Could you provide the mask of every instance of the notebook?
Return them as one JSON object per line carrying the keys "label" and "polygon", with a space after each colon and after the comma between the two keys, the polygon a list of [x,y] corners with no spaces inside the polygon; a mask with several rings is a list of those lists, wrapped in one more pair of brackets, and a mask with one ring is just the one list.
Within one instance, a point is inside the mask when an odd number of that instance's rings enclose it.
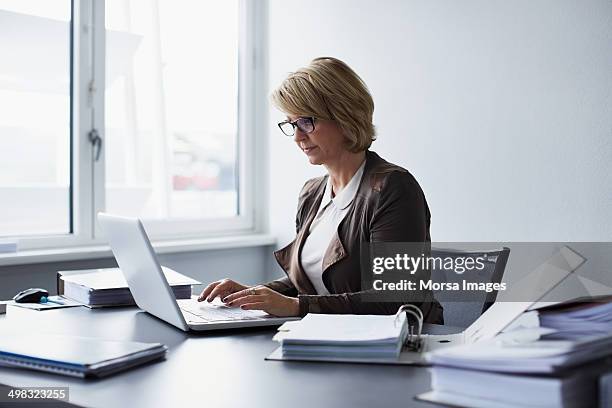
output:
{"label": "notebook", "polygon": [[124,341],[112,341],[93,338],[70,336],[27,334],[3,334],[0,338],[0,366],[21,368],[42,371],[76,377],[102,377],[140,365],[147,362],[164,359],[167,349],[165,345],[158,343],[147,343]]}

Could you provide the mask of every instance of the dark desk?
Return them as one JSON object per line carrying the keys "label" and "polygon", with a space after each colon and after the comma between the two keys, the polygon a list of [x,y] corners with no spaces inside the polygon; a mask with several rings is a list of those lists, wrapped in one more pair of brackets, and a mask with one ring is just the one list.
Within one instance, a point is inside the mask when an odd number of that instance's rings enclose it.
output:
{"label": "dark desk", "polygon": [[433,405],[415,401],[414,395],[429,389],[430,378],[427,369],[422,367],[263,361],[265,357],[278,345],[271,340],[275,328],[225,331],[202,334],[186,334],[163,322],[134,308],[91,310],[82,307],[39,312],[9,306],[7,315],[0,317],[0,333],[20,332],[29,327],[33,335],[56,334],[78,335],[117,340],[129,340],[165,343],[169,348],[167,360],[140,367],[103,379],[85,380],[25,370],[0,368],[0,384],[23,387],[44,386],[69,387],[71,403],[87,407],[137,408],[180,407],[330,407],[428,407]]}

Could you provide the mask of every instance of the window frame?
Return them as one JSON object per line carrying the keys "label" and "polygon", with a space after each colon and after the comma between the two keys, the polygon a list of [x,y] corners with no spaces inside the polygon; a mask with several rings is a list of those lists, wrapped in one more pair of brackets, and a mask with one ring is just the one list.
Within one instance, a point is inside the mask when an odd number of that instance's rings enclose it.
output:
{"label": "window frame", "polygon": [[[101,245],[107,243],[95,219],[97,212],[104,211],[105,195],[105,126],[104,109],[105,87],[105,0],[72,0],[71,43],[71,167],[71,234],[14,237],[6,238],[19,240],[19,251]],[[263,24],[258,24],[265,15],[266,2],[239,0],[238,99],[237,169],[238,173],[238,216],[225,218],[142,220],[152,241],[174,241],[182,239],[188,240],[221,236],[251,234],[263,232],[265,214],[263,210],[265,188],[260,184],[264,174],[261,161],[254,160],[257,154],[263,152],[262,143],[255,143],[255,135],[263,136],[264,121],[257,116],[265,113],[256,101],[265,100],[265,67],[259,54],[263,52],[262,42],[264,38]],[[102,147],[98,160],[94,159],[95,150],[89,139],[89,134],[95,128],[102,140]]]}

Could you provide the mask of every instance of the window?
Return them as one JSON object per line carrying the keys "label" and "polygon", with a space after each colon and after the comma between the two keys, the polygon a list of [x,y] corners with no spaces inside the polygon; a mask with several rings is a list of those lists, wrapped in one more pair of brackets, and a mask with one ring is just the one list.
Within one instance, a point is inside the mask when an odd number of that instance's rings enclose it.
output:
{"label": "window", "polygon": [[71,234],[70,200],[70,123],[71,119],[70,98],[71,75],[70,66],[70,40],[71,4],[69,0],[29,1],[17,0],[5,0],[0,3],[0,48],[2,55],[0,70],[0,195],[0,236],[33,236],[47,234]]}
{"label": "window", "polygon": [[255,229],[254,182],[252,136],[255,131],[254,100],[259,72],[254,63],[257,37],[253,22],[260,3],[241,0],[17,0],[0,2],[0,45],[9,55],[0,66],[0,192],[11,199],[0,201],[0,236],[18,238],[22,249],[91,244],[104,242],[96,228],[95,214],[100,211],[141,218],[153,239],[171,239],[251,231]]}
{"label": "window", "polygon": [[174,0],[144,1],[106,0],[106,96],[105,100],[106,142],[106,165],[106,207],[109,212],[153,219],[233,217],[237,215],[236,148],[238,117],[238,0],[196,1],[178,1]]}

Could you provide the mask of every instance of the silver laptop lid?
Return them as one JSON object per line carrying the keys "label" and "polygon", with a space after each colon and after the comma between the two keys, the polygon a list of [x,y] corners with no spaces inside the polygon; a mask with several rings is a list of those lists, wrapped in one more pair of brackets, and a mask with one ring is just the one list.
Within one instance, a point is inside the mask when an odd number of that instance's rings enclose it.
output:
{"label": "silver laptop lid", "polygon": [[120,268],[124,275],[137,306],[155,316],[185,331],[189,329],[176,301],[174,294],[163,273],[154,251],[142,224],[139,219],[116,216],[98,212],[98,221],[109,242],[110,246]]}
{"label": "silver laptop lid", "polygon": [[511,293],[521,293],[514,299],[534,299],[530,301],[502,302],[496,302],[464,331],[465,343],[472,343],[493,338],[522,314],[565,279],[585,262],[585,258],[567,246],[564,246],[545,262],[529,274],[510,287],[509,299],[513,298]]}

